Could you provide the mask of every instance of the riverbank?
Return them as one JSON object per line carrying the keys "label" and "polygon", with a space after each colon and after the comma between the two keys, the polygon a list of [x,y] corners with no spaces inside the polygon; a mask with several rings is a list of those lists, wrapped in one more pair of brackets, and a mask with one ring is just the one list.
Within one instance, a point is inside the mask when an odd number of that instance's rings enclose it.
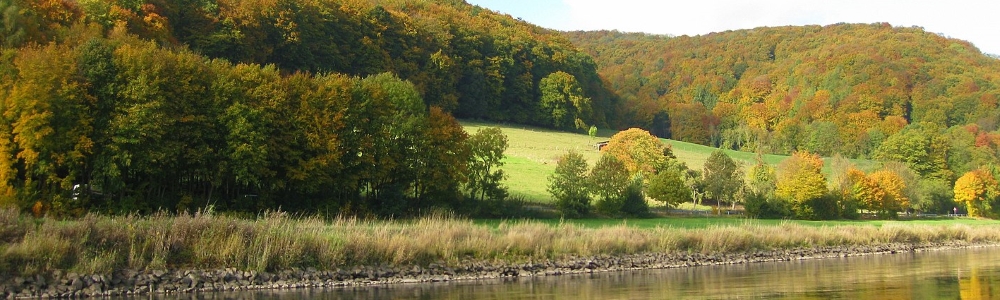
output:
{"label": "riverbank", "polygon": [[699,253],[658,253],[561,259],[513,264],[497,264],[479,261],[467,261],[455,266],[434,263],[426,266],[391,267],[387,266],[324,270],[295,268],[276,272],[241,271],[233,268],[210,270],[119,270],[107,275],[65,273],[56,270],[50,274],[16,278],[0,285],[0,295],[9,298],[57,298],[189,293],[252,290],[274,290],[308,288],[337,288],[341,287],[404,284],[542,276],[703,266],[853,257],[878,254],[892,254],[974,247],[996,247],[996,244],[971,244],[952,243],[920,245],[895,244],[861,247],[828,247],[817,249],[795,249],[738,253],[703,254]]}
{"label": "riverbank", "polygon": [[569,224],[548,225],[529,221],[505,222],[496,226],[477,225],[467,220],[439,216],[407,221],[366,221],[350,218],[327,220],[315,218],[294,218],[276,212],[252,220],[206,214],[171,216],[89,216],[75,221],[38,220],[9,211],[0,211],[0,278],[0,294],[8,297],[174,293],[204,291],[362,285],[544,275],[723,264],[732,264],[862,255],[1000,244],[1000,226],[992,225],[845,225],[810,227],[795,224],[761,225],[749,220],[742,225],[687,229],[667,227],[637,228],[624,225],[590,228]]}

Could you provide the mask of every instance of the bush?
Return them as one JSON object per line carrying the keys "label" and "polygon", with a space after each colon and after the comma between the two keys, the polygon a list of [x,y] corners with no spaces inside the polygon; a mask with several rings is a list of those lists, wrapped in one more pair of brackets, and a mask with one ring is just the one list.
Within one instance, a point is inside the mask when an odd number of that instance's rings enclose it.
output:
{"label": "bush", "polygon": [[790,207],[787,202],[781,201],[777,199],[770,199],[764,195],[756,193],[748,193],[745,202],[745,207],[746,213],[749,217],[763,219],[777,219],[788,218],[792,216]]}
{"label": "bush", "polygon": [[813,216],[812,214],[812,219],[817,220],[829,220],[838,219],[840,216],[840,210],[838,204],[837,199],[831,195],[828,194],[821,197],[812,199],[809,204],[812,208]]}
{"label": "bush", "polygon": [[621,211],[622,214],[628,216],[635,216],[639,217],[648,215],[649,209],[643,190],[643,179],[638,176],[632,178],[632,181],[625,191]]}

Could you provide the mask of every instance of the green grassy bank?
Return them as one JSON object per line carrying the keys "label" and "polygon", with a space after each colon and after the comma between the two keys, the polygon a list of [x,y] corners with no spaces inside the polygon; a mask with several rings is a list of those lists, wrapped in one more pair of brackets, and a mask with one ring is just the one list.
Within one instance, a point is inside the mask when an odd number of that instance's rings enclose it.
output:
{"label": "green grassy bank", "polygon": [[665,223],[636,226],[636,221],[613,223],[510,221],[483,222],[436,216],[404,221],[370,221],[348,218],[330,219],[290,217],[281,213],[270,213],[251,220],[208,214],[171,216],[160,214],[149,216],[88,216],[74,221],[61,221],[24,216],[13,210],[0,210],[0,268],[8,276],[42,273],[59,269],[83,274],[102,273],[125,268],[138,270],[195,268],[204,269],[231,267],[246,270],[277,270],[313,267],[321,270],[355,266],[457,264],[469,260],[507,262],[587,256],[686,252],[719,253],[829,246],[866,246],[893,243],[921,244],[954,241],[974,243],[1000,243],[1000,225],[991,221],[900,222],[847,224],[838,222],[816,223],[713,219],[724,223],[679,219],[689,226]]}

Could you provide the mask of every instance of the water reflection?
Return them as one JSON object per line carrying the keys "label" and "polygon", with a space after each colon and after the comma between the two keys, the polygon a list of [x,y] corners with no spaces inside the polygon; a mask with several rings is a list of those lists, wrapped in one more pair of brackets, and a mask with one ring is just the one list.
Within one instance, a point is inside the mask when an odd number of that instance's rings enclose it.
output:
{"label": "water reflection", "polygon": [[754,299],[758,298],[777,299],[1000,299],[1000,248],[979,248],[918,253],[848,258],[659,270],[500,280],[337,289],[204,294],[156,298],[187,299],[544,299]]}

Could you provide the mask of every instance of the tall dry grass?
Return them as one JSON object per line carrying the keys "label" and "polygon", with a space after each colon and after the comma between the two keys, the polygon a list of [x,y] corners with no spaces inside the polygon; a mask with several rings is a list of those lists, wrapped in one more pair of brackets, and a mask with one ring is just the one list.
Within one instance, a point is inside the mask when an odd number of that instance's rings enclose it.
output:
{"label": "tall dry grass", "polygon": [[312,267],[329,269],[368,265],[424,265],[432,263],[456,264],[466,259],[513,263],[537,259],[555,259],[574,256],[615,255],[654,252],[738,252],[826,246],[862,246],[892,243],[926,243],[956,241],[975,243],[1000,242],[1000,226],[930,225],[845,226],[813,227],[789,223],[778,225],[762,225],[751,221],[735,226],[720,226],[698,229],[654,228],[638,228],[621,225],[598,228],[587,228],[571,224],[548,225],[529,221],[507,221],[495,227],[477,225],[469,220],[437,215],[414,220],[386,221],[339,218],[331,221],[309,217],[295,217],[279,212],[270,212],[253,219],[246,219],[202,213],[190,215],[112,216],[89,215],[81,219],[70,221],[38,219],[9,210],[0,210],[0,270],[7,275],[31,274],[58,269],[81,273],[107,273],[116,269],[216,268],[231,267],[257,271]]}

